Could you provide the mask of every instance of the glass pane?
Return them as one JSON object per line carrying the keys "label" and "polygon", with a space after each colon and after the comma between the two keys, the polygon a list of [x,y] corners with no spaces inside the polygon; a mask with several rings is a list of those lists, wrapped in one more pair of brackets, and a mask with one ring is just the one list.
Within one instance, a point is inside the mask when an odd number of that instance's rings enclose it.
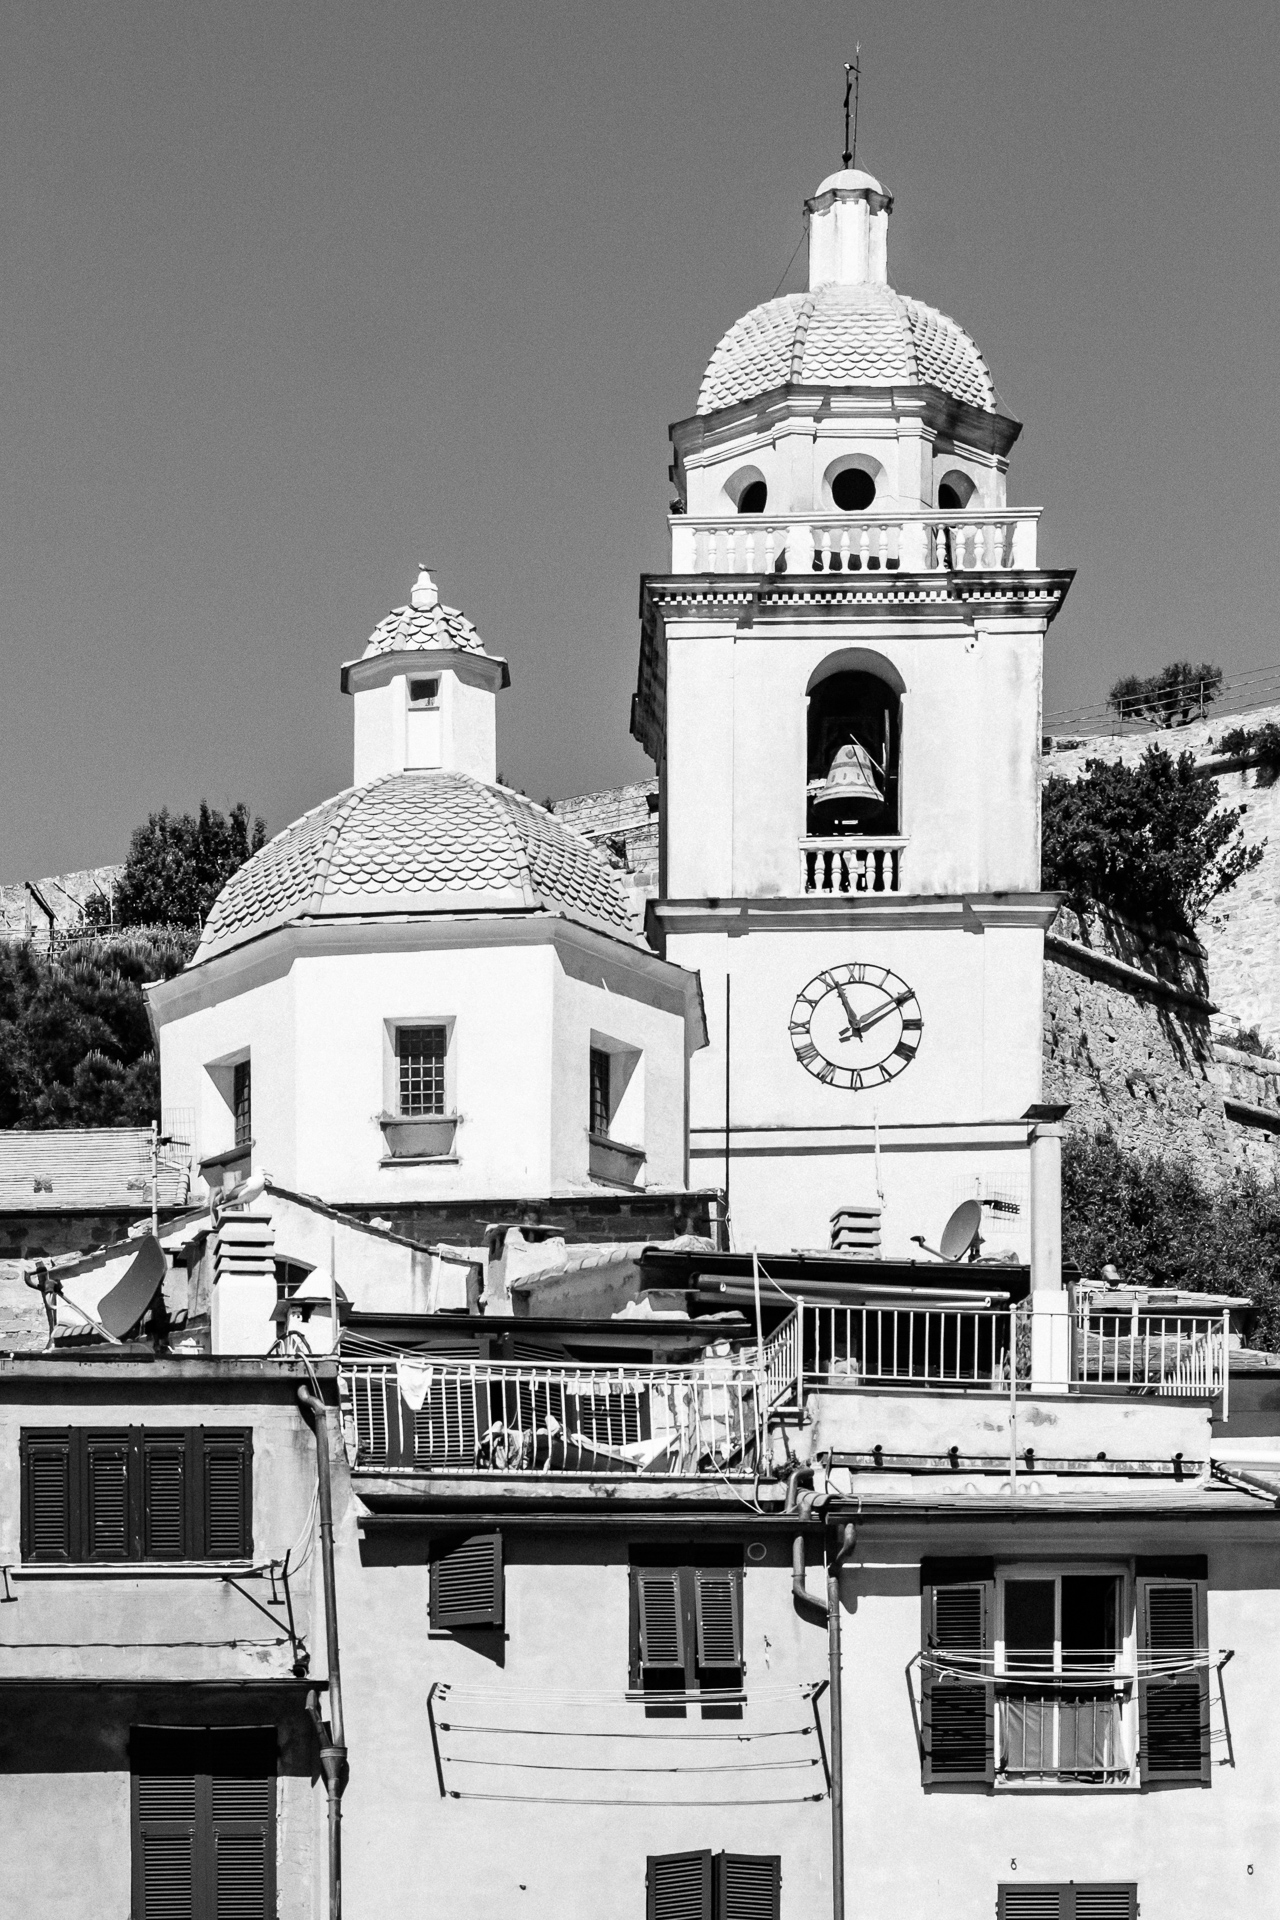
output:
{"label": "glass pane", "polygon": [[443,1115],[445,1108],[446,1031],[443,1027],[398,1028],[396,1035],[400,1114],[405,1117]]}
{"label": "glass pane", "polygon": [[1051,1578],[1039,1580],[1006,1580],[1004,1588],[1004,1633],[1007,1671],[1025,1673],[1051,1671],[1053,1666],[1055,1631],[1055,1581]]}
{"label": "glass pane", "polygon": [[1061,1581],[1062,1597],[1061,1633],[1063,1668],[1074,1673],[1113,1670],[1118,1644],[1118,1580],[1116,1576],[1064,1576]]}

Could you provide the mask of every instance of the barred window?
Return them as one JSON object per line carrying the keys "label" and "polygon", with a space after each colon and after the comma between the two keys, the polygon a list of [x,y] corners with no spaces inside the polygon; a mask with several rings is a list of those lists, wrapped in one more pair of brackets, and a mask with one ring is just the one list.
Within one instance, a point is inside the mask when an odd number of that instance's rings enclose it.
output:
{"label": "barred window", "polygon": [[396,1053],[398,1069],[399,1113],[404,1117],[443,1115],[446,1109],[445,1090],[446,1029],[442,1026],[413,1026],[396,1029]]}
{"label": "barred window", "polygon": [[234,1145],[239,1147],[252,1145],[251,1094],[251,1063],[247,1059],[234,1065],[233,1077]]}

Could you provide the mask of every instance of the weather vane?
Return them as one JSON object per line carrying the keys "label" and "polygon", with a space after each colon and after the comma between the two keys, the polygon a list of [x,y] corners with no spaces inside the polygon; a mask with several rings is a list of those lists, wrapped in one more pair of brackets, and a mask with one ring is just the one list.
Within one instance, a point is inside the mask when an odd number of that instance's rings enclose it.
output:
{"label": "weather vane", "polygon": [[[855,46],[855,62],[845,63],[846,83],[844,99],[844,126],[845,144],[842,159],[846,170],[851,167],[856,157],[859,85],[860,81],[860,42]],[[850,110],[852,98],[852,139],[850,125],[851,115]]]}

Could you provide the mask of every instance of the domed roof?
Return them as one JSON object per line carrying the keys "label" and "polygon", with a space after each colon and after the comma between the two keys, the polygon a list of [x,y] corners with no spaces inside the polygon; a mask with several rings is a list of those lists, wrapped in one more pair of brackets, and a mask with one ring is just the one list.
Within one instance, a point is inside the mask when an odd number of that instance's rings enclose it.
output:
{"label": "domed roof", "polygon": [[420,571],[409,605],[394,609],[375,628],[361,656],[367,658],[394,651],[439,649],[463,651],[485,656],[485,646],[473,624],[458,609],[442,605],[430,573],[424,566]]}
{"label": "domed roof", "polygon": [[953,319],[879,281],[831,282],[768,301],[738,320],[714,350],[696,403],[699,416],[744,402],[787,384],[818,387],[931,386],[972,407],[994,413],[1000,408],[991,375],[975,343]]}
{"label": "domed roof", "polygon": [[330,798],[277,835],[231,877],[213,905],[192,965],[288,924],[445,914],[542,913],[562,915],[617,937],[634,941],[628,902],[615,873],[593,849],[543,808],[504,787],[452,771],[416,771],[388,775]]}

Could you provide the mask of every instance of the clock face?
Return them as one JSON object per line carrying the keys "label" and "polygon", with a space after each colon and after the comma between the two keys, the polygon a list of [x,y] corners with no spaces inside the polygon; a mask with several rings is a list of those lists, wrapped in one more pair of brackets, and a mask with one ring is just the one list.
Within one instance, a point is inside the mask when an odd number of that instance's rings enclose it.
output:
{"label": "clock face", "polygon": [[898,975],[874,963],[840,963],[823,970],[800,991],[790,1017],[790,1035],[798,1060],[809,1072],[829,1086],[855,1091],[882,1085],[900,1073],[916,1055],[922,1032],[922,1015],[914,992]]}

